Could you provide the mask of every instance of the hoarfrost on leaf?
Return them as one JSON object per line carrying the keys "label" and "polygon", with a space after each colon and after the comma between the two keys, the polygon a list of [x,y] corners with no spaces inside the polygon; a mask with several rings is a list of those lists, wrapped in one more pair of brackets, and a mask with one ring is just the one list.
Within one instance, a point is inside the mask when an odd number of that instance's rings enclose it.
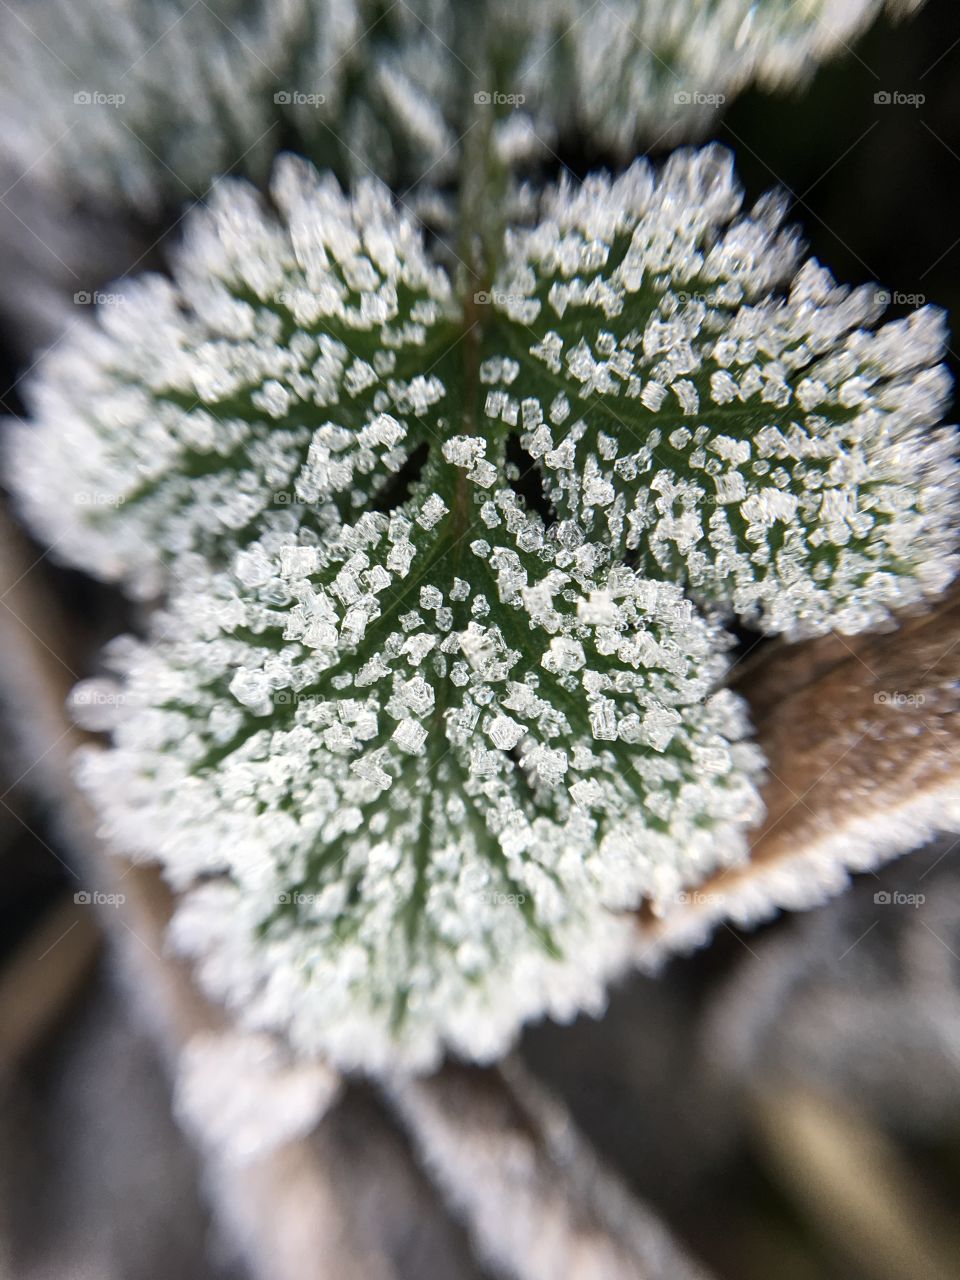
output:
{"label": "hoarfrost on leaf", "polygon": [[419,443],[432,437],[446,397],[442,357],[428,380],[422,374],[450,347],[453,299],[447,275],[427,259],[418,225],[373,181],[362,182],[352,198],[295,157],[282,157],[275,168],[272,192],[281,218],[270,215],[247,183],[220,182],[206,209],[191,214],[170,282],[154,275],[124,285],[119,303],[103,311],[98,323],[79,324],[43,363],[43,373],[28,393],[34,421],[14,431],[9,448],[24,514],[64,558],[146,595],[159,589],[163,565],[197,549],[215,557],[254,527],[295,528],[301,503],[328,522],[338,522],[387,486]]}
{"label": "hoarfrost on leaf", "polygon": [[[633,928],[628,912],[646,898],[665,905],[687,884],[746,855],[746,829],[760,814],[754,785],[760,757],[742,738],[747,724],[736,700],[714,705],[705,697],[725,669],[724,638],[671,583],[649,582],[622,564],[584,570],[507,487],[493,496],[503,519],[484,549],[456,555],[464,541],[453,513],[463,472],[435,458],[424,479],[451,511],[426,528],[418,517],[431,499],[413,499],[394,515],[365,514],[318,547],[316,569],[293,573],[297,534],[267,533],[258,546],[274,565],[272,577],[252,585],[233,568],[173,597],[159,637],[124,653],[120,668],[134,713],[120,717],[112,749],[87,751],[81,770],[118,848],[157,859],[184,895],[173,932],[212,991],[230,1001],[250,1027],[286,1030],[299,1050],[323,1052],[343,1066],[430,1065],[445,1044],[478,1059],[499,1055],[523,1020],[546,1011],[563,1018],[601,1003],[604,980],[628,962]],[[452,610],[453,626],[442,633],[428,612],[408,637],[399,621],[429,568],[431,601]],[[617,729],[650,716],[671,718],[675,733],[654,752]],[[347,624],[352,608],[332,589],[347,565],[353,565],[368,623],[362,634]],[[406,573],[375,574],[414,524],[422,528]],[[584,621],[578,604],[605,587],[616,601],[616,620]],[[537,602],[533,609],[498,580],[497,555],[508,555]],[[534,658],[563,637],[582,660],[551,673]],[[213,713],[226,704],[240,715],[228,742],[215,735]],[[720,748],[725,765],[705,779],[699,756]],[[410,650],[409,640],[432,640],[426,660]],[[490,613],[478,623],[472,605],[482,592]],[[454,564],[467,573],[468,592],[455,588]],[[195,605],[198,590],[210,604],[201,623]],[[319,612],[329,623],[318,641],[314,621]]]}
{"label": "hoarfrost on leaf", "polygon": [[[270,170],[280,123],[299,152],[353,177],[388,171],[402,155],[415,173],[432,166],[440,177],[445,151],[451,164],[456,136],[450,128],[458,85],[453,74],[453,12],[438,0],[415,0],[381,11],[369,0],[225,0],[16,0],[4,9],[0,40],[0,106],[7,124],[0,146],[14,168],[31,170],[33,181],[155,212],[171,199],[200,198],[215,175],[237,169],[260,181]],[[73,145],[58,145],[68,132]]]}
{"label": "hoarfrost on leaf", "polygon": [[[148,639],[111,649],[113,746],[85,751],[80,770],[118,850],[158,861],[182,898],[172,931],[206,983],[254,1030],[285,1030],[296,1047],[350,1067],[431,1066],[446,1046],[480,1060],[498,1056],[527,1018],[600,1009],[606,980],[631,961],[632,912],[644,902],[663,912],[689,886],[745,858],[761,764],[739,699],[722,688],[728,639],[686,591],[773,631],[858,630],[941,588],[953,573],[957,494],[952,432],[935,427],[946,393],[941,319],[931,308],[881,328],[875,290],[845,290],[802,255],[774,197],[745,214],[726,152],[678,152],[660,173],[647,165],[554,188],[504,238],[490,306],[469,306],[427,252],[420,228],[374,183],[348,197],[301,162],[283,158],[273,180],[277,219],[244,183],[223,183],[210,209],[192,216],[172,283],[148,278],[119,317],[106,316],[41,365],[31,392],[39,421],[16,429],[10,475],[26,512],[62,555],[144,592],[163,583],[169,595]],[[544,489],[543,516],[524,500],[523,450]]]}
{"label": "hoarfrost on leaf", "polygon": [[[507,0],[410,0],[384,8],[370,0],[220,0],[199,4],[181,0],[16,0],[4,6],[0,42],[0,105],[7,123],[0,144],[14,169],[32,171],[32,181],[155,210],[168,198],[200,197],[212,177],[237,164],[257,180],[267,173],[280,120],[302,154],[353,179],[372,171],[411,186],[427,172],[437,182],[454,172],[463,139],[481,111],[494,113],[490,145],[507,166],[544,153],[549,140],[575,132],[626,159],[645,143],[672,144],[704,136],[726,103],[751,82],[769,90],[804,82],[825,59],[844,52],[884,9],[900,12],[918,7],[919,0],[713,0],[604,0],[540,0],[520,6]],[[486,83],[491,67],[500,68],[501,84]]]}
{"label": "hoarfrost on leaf", "polygon": [[[942,591],[955,575],[958,490],[955,429],[935,427],[949,397],[944,316],[932,306],[879,326],[883,305],[876,287],[840,287],[816,261],[803,262],[797,234],[782,225],[782,204],[768,197],[745,213],[729,153],[710,147],[676,153],[659,174],[641,160],[616,179],[595,175],[578,188],[566,181],[544,195],[539,222],[510,232],[494,293],[503,352],[521,362],[526,426],[520,440],[542,468],[546,493],[561,517],[575,520],[588,536],[637,555],[647,574],[680,582],[764,630],[796,636],[833,629],[850,633],[877,625],[897,609]],[[558,421],[553,407],[562,395],[565,415]]]}
{"label": "hoarfrost on leaf", "polygon": [[599,6],[588,0],[545,0],[519,7],[506,0],[491,0],[506,32],[523,53],[517,60],[516,89],[523,93],[542,134],[575,129],[623,157],[634,154],[640,142],[672,145],[705,135],[726,103],[752,82],[767,90],[786,88],[808,80],[821,62],[849,50],[851,44],[886,8],[898,15],[920,6],[915,0],[807,0],[802,5],[774,0],[676,0],[668,5],[654,0],[606,0]]}

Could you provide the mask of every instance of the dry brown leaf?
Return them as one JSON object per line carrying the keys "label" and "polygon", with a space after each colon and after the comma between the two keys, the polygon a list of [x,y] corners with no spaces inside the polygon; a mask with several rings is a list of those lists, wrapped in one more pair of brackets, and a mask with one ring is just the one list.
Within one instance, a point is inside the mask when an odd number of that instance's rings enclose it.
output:
{"label": "dry brown leaf", "polygon": [[657,965],[666,953],[701,944],[721,921],[749,927],[784,909],[802,909],[817,905],[845,888],[851,872],[869,870],[928,841],[939,832],[960,830],[960,592],[952,591],[933,612],[904,619],[896,631],[848,638],[833,635],[794,646],[775,646],[750,670],[748,682],[739,690],[750,700],[759,740],[769,763],[764,793],[768,816],[754,836],[749,863],[709,878],[661,920],[644,911],[639,919],[638,960],[645,967]]}

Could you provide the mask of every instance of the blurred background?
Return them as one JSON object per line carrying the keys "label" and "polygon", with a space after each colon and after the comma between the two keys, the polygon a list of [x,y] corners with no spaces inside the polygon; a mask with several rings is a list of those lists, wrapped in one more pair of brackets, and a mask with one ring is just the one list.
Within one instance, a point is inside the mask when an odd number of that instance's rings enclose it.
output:
{"label": "blurred background", "polygon": [[[351,1275],[466,1280],[503,1273],[533,1277],[556,1209],[545,1178],[517,1231],[497,1239],[503,1185],[537,1187],[541,1161],[572,1177],[573,1166],[517,1101],[517,1078],[548,1091],[617,1189],[598,1215],[577,1197],[575,1177],[565,1209],[591,1277],[712,1275],[727,1280],[920,1280],[960,1273],[960,841],[945,838],[856,881],[845,895],[809,914],[780,918],[749,934],[721,926],[709,948],[620,985],[603,1020],[533,1028],[523,1038],[511,1076],[450,1066],[437,1087],[448,1094],[453,1154],[442,1159],[421,1103],[391,1101],[367,1083],[347,1083],[314,1128],[291,1132],[280,1153],[239,1160],[196,1118],[181,1048],[207,1034],[214,1013],[192,1005],[185,978],[162,953],[163,889],[139,883],[146,914],[133,920],[108,899],[124,894],[69,799],[69,728],[59,708],[72,681],[95,673],[100,644],[139,619],[117,593],[56,565],[5,516],[0,590],[0,869],[0,1277],[22,1280],[220,1280]],[[802,90],[772,95],[749,89],[732,103],[713,135],[733,148],[749,198],[782,185],[813,253],[844,283],[881,282],[898,316],[927,301],[960,315],[960,15],[953,0],[931,0],[908,23],[881,22]],[[57,309],[78,290],[101,290],[130,268],[161,267],[180,205],[107,217],[82,198],[47,207],[14,177],[0,201],[0,382],[5,413],[23,414],[22,382],[55,329]],[[240,1112],[255,1134],[285,1125],[283,1089],[323,1087],[273,1071],[267,1048],[227,1042],[220,1069],[249,1085]],[[776,688],[778,655],[744,635],[741,687],[749,699],[760,661],[766,688]],[[572,138],[537,171],[583,173],[611,160]],[[644,1239],[610,1261],[604,1232],[629,1240],[625,1219]],[[57,262],[43,262],[46,219],[59,223]],[[923,95],[916,106],[877,99],[884,94]],[[31,279],[44,281],[44,308],[30,302]],[[622,1194],[625,1218],[610,1222],[610,1203]],[[476,1183],[465,1199],[465,1169]]]}

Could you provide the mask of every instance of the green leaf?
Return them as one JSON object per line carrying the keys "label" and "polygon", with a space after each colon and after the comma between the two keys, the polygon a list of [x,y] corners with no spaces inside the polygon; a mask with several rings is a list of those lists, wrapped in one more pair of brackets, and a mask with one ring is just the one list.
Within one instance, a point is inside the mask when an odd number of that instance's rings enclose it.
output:
{"label": "green leaf", "polygon": [[[872,332],[876,295],[835,289],[817,267],[794,273],[799,250],[771,199],[744,218],[729,156],[710,148],[676,155],[659,176],[647,165],[548,192],[532,224],[507,231],[499,263],[462,264],[456,289],[383,190],[367,184],[350,200],[293,158],[277,165],[274,218],[243,185],[225,184],[214,209],[191,223],[172,286],[154,281],[82,338],[71,361],[51,356],[36,382],[42,422],[17,434],[15,476],[22,495],[69,556],[170,592],[146,642],[121,641],[110,656],[122,683],[77,704],[114,709],[114,746],[86,753],[82,770],[112,843],[124,853],[156,859],[184,898],[173,930],[207,985],[252,1025],[285,1030],[298,1047],[352,1067],[429,1066],[446,1046],[478,1059],[498,1055],[526,1018],[600,1007],[604,983],[632,960],[634,908],[669,911],[688,887],[745,858],[760,765],[739,699],[721,688],[728,639],[683,593],[687,587],[773,629],[857,628],[884,617],[890,604],[921,598],[952,572],[957,478],[946,432],[929,432],[943,395],[939,330],[930,313]],[[497,241],[486,186],[464,200],[464,253]],[[103,511],[62,501],[72,486],[93,494],[108,476],[127,500]],[[201,450],[189,394],[205,397]],[[277,504],[278,485],[298,502]]]}
{"label": "green leaf", "polygon": [[559,512],[655,576],[687,584],[698,596],[729,609],[754,626],[795,636],[834,629],[850,633],[884,622],[891,610],[943,590],[956,572],[957,473],[954,429],[929,430],[949,400],[950,379],[941,365],[946,338],[943,316],[932,307],[873,331],[885,301],[876,287],[841,288],[813,261],[793,275],[800,246],[780,225],[783,205],[768,197],[743,217],[730,154],[719,148],[676,153],[657,180],[644,162],[614,181],[597,176],[576,190],[568,181],[546,196],[539,223],[508,235],[507,253],[492,292],[502,350],[523,373],[515,385],[494,379],[486,414],[522,423],[524,446],[541,467],[548,495]]}
{"label": "green leaf", "polygon": [[430,1065],[445,1043],[475,1058],[501,1053],[521,1020],[599,1006],[603,979],[629,961],[633,942],[629,911],[646,896],[663,910],[709,870],[745,857],[745,828],[761,814],[753,780],[760,762],[754,748],[737,741],[747,725],[734,695],[713,689],[725,666],[723,638],[671,584],[647,581],[625,566],[609,568],[604,552],[567,523],[546,530],[510,490],[468,479],[485,457],[464,466],[432,459],[415,496],[393,515],[366,514],[333,539],[273,534],[239,553],[232,571],[192,582],[158,621],[152,643],[123,649],[114,658],[125,679],[112,752],[90,754],[83,770],[119,848],[160,859],[177,884],[201,883],[187,897],[174,932],[210,986],[256,1025],[283,1026],[302,1050],[322,1051],[347,1066]]}
{"label": "green leaf", "polygon": [[425,255],[419,226],[372,181],[347,199],[331,176],[319,181],[313,168],[290,157],[278,166],[272,194],[284,221],[278,224],[247,184],[221,183],[206,209],[193,213],[174,263],[175,285],[157,275],[118,284],[95,326],[78,325],[43,363],[43,375],[27,394],[38,421],[15,430],[11,446],[21,503],[37,529],[64,557],[107,579],[122,579],[135,594],[153,595],[162,587],[162,566],[193,550],[220,561],[264,526],[295,528],[298,504],[309,503],[315,521],[334,524],[380,499],[419,445],[437,439],[449,413],[443,379],[457,313],[448,276]]}

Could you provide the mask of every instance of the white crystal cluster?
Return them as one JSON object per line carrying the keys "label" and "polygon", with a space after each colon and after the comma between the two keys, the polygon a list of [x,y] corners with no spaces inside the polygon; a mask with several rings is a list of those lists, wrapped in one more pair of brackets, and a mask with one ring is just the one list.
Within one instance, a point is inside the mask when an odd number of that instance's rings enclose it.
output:
{"label": "white crystal cluster", "polygon": [[[477,122],[476,95],[496,116],[497,151],[508,164],[554,145],[557,137],[574,129],[625,157],[639,147],[702,137],[725,103],[751,82],[773,89],[805,80],[822,60],[844,50],[885,7],[884,0],[678,0],[544,0],[519,6],[506,0],[409,0],[388,6],[367,0],[14,0],[0,10],[0,105],[6,125],[0,141],[0,156],[41,184],[152,209],[202,195],[213,176],[230,171],[262,177],[284,131],[309,158],[355,178],[372,172],[411,184],[427,173],[434,183],[453,172],[462,141]],[[915,9],[919,0],[892,0],[891,10]]]}
{"label": "white crystal cluster", "polygon": [[159,860],[184,897],[173,927],[178,946],[196,957],[202,980],[252,1027],[285,1030],[299,1050],[324,1053],[343,1066],[431,1065],[444,1045],[485,1060],[502,1052],[521,1021],[546,1011],[562,1019],[602,1003],[603,983],[631,954],[630,910],[645,896],[660,907],[711,870],[746,856],[745,828],[761,813],[753,781],[760,765],[737,698],[714,687],[725,666],[723,638],[674,587],[614,564],[571,523],[546,531],[507,487],[481,488],[464,532],[451,512],[462,468],[440,461],[429,468],[429,493],[389,516],[367,513],[333,540],[273,533],[239,553],[229,574],[200,569],[158,619],[153,643],[120,642],[110,660],[123,679],[111,750],[89,749],[80,771],[116,848]]}
{"label": "white crystal cluster", "polygon": [[374,0],[40,0],[15,0],[0,11],[0,106],[6,125],[0,144],[0,158],[44,188],[81,192],[93,202],[120,202],[150,214],[203,195],[215,176],[237,172],[261,180],[281,145],[293,142],[314,160],[358,179],[371,173],[408,180],[429,169],[435,182],[454,166],[461,117],[473,98],[464,92],[453,8],[442,0],[411,0],[383,7]]}
{"label": "white crystal cluster", "polygon": [[506,0],[493,0],[507,29],[516,22],[523,52],[517,60],[514,90],[522,92],[545,129],[572,125],[620,155],[632,155],[638,139],[670,144],[704,135],[725,103],[750,84],[775,90],[805,82],[825,59],[843,53],[885,8],[900,14],[919,7],[921,0],[733,0],[658,2],[654,0],[544,0],[517,8]]}
{"label": "white crystal cluster", "polygon": [[431,368],[451,344],[452,293],[448,277],[425,256],[420,229],[379,184],[367,180],[347,199],[335,181],[288,155],[275,168],[272,195],[282,220],[267,212],[253,189],[238,181],[220,183],[207,207],[192,214],[169,279],[155,275],[119,283],[94,324],[79,323],[43,362],[43,374],[26,392],[33,420],[11,429],[8,449],[22,510],[57,555],[104,578],[123,580],[138,595],[151,595],[161,586],[161,567],[186,551],[231,549],[257,521],[295,528],[298,504],[309,503],[319,517],[333,520],[367,504],[421,440],[435,438],[445,390]]}
{"label": "white crystal cluster", "polygon": [[[745,216],[725,151],[677,153],[659,174],[646,165],[548,192],[533,223],[508,231],[488,302],[462,299],[383,188],[367,182],[350,198],[300,160],[277,164],[271,215],[245,182],[224,182],[210,208],[190,218],[172,282],[150,277],[40,364],[31,393],[39,421],[16,428],[9,476],[26,512],[57,553],[141,592],[168,591],[146,640],[120,639],[107,655],[114,675],[77,693],[87,724],[113,730],[113,746],[86,751],[80,771],[117,851],[158,862],[182,898],[172,931],[208,987],[253,1031],[285,1031],[296,1048],[353,1068],[429,1067],[446,1047],[481,1060],[497,1056],[526,1019],[601,1007],[604,986],[635,954],[633,911],[646,902],[662,913],[708,874],[745,858],[760,765],[739,700],[722,687],[727,638],[685,595],[687,588],[771,630],[861,629],[944,584],[952,572],[957,480],[949,433],[934,427],[945,393],[939,319],[930,311],[876,330],[876,291],[839,289],[817,265],[798,268],[800,248],[770,197]],[[532,470],[546,490],[542,516],[526,505]]]}
{"label": "white crystal cluster", "polygon": [[[640,161],[615,181],[598,175],[576,189],[567,181],[545,196],[537,225],[510,233],[492,299],[507,323],[500,332],[508,360],[490,372],[486,417],[518,424],[524,445],[543,470],[547,490],[558,511],[656,576],[671,578],[766,630],[797,636],[833,629],[850,633],[879,624],[891,611],[943,590],[957,570],[958,478],[955,429],[935,427],[949,396],[944,315],[932,307],[875,328],[884,304],[876,287],[842,288],[813,260],[798,267],[800,244],[781,224],[782,205],[768,196],[746,214],[728,151],[676,152],[660,174]],[[511,380],[521,361],[523,378]]]}
{"label": "white crystal cluster", "polygon": [[0,104],[5,122],[3,153],[45,186],[60,185],[153,211],[167,199],[180,203],[203,194],[213,176],[236,169],[258,175],[267,172],[278,145],[277,128],[282,119],[318,134],[343,112],[343,80],[364,24],[357,0],[279,0],[251,4],[241,0],[149,0],[13,0],[0,19]]}

